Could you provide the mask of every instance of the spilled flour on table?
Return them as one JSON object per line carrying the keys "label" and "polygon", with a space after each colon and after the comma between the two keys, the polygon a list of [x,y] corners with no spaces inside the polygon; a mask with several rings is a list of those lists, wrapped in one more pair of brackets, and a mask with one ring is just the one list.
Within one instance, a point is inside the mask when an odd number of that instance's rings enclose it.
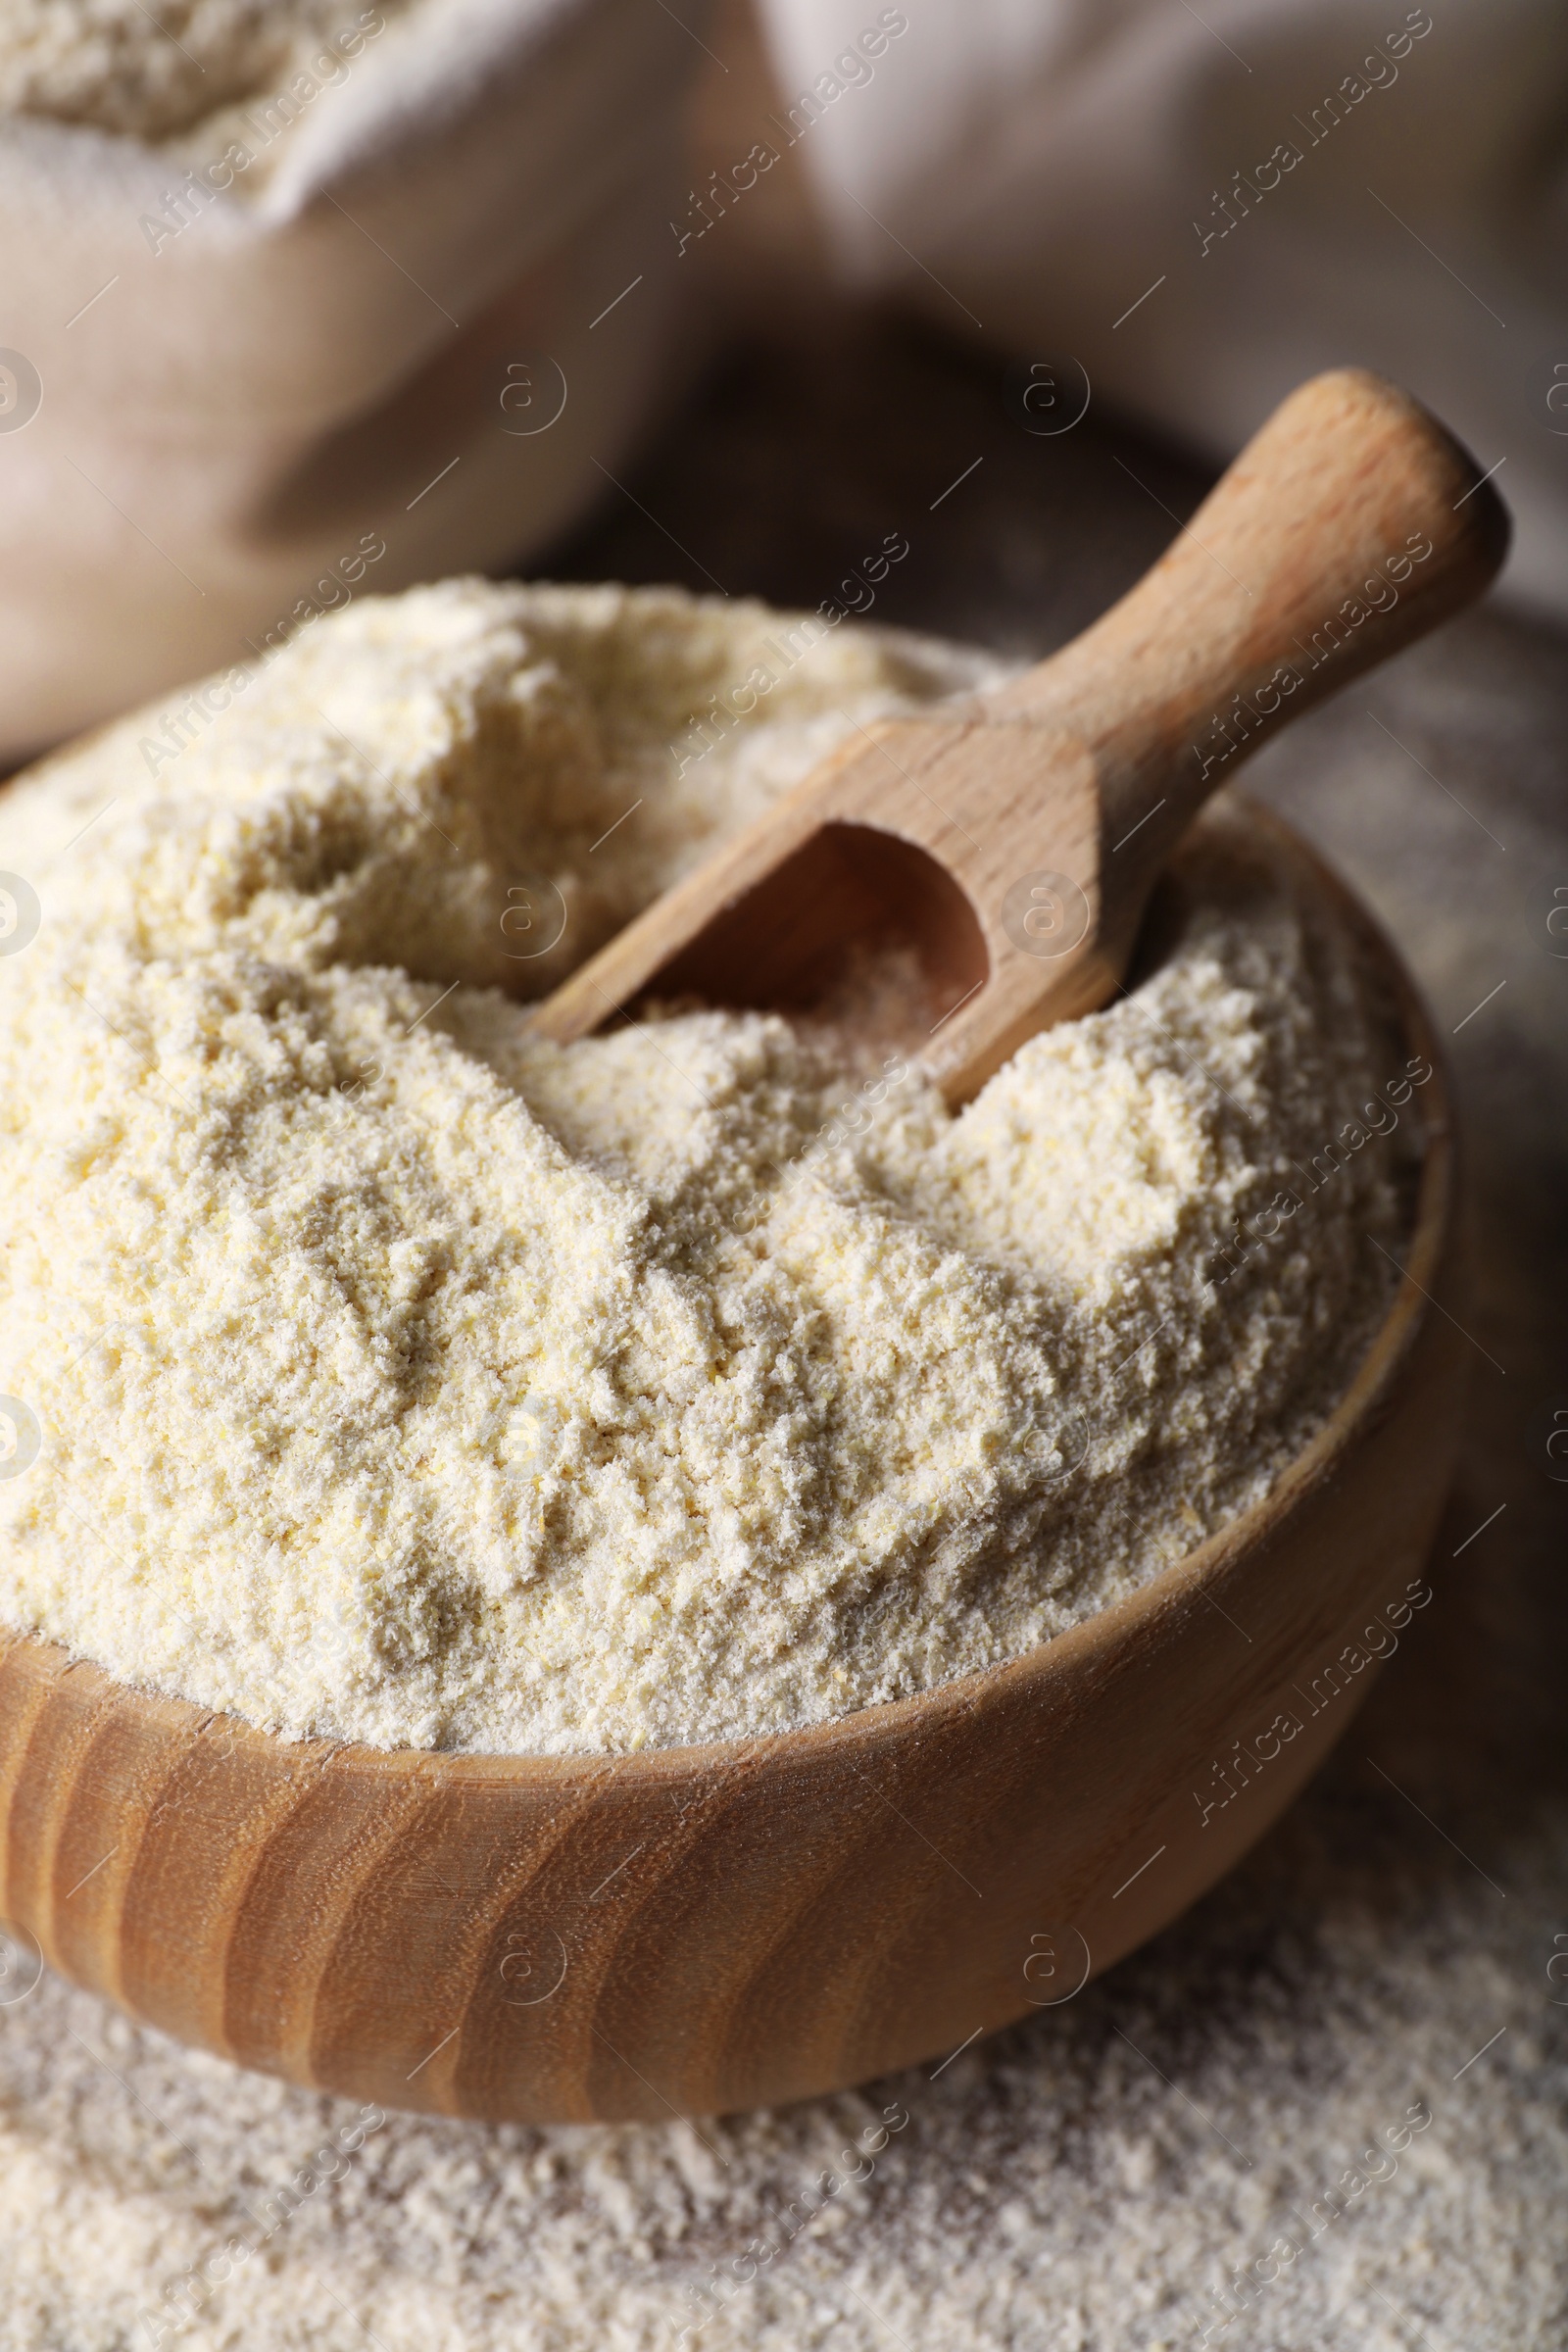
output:
{"label": "spilled flour on table", "polygon": [[[1496,1896],[1458,1860],[1411,1838],[1404,1805],[1358,1763],[1334,1772],[1255,1859],[1183,1923],[1076,1999],[942,2062],[772,2113],[654,2126],[534,2128],[447,2123],[306,2093],[180,2048],[50,1979],[0,2018],[0,2352],[1178,2352],[1200,2343],[1267,2352],[1559,2352],[1566,2318],[1558,2220],[1568,2166],[1564,2048]],[[1533,1919],[1553,1916],[1560,1841],[1537,1829],[1507,1848],[1508,1890]],[[1508,2033],[1455,2082],[1455,2072],[1502,2025]],[[1244,2266],[1273,2282],[1233,2291]]]}

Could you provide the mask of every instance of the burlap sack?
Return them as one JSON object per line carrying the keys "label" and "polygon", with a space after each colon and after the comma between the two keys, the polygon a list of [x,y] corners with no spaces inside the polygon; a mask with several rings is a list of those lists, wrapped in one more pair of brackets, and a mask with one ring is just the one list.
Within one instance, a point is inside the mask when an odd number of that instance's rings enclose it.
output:
{"label": "burlap sack", "polygon": [[0,132],[0,231],[6,262],[0,327],[0,756],[11,760],[206,669],[253,662],[279,636],[355,594],[518,557],[604,486],[667,354],[681,277],[667,227],[684,84],[703,52],[686,26],[651,0],[421,0],[391,20],[344,0],[343,31],[306,72],[166,148],[61,122],[11,115]]}

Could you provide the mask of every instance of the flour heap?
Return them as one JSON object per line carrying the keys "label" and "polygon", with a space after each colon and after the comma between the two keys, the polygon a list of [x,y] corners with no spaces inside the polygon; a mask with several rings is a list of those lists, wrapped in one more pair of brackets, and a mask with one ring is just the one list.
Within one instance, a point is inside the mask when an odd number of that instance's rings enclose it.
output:
{"label": "flour heap", "polygon": [[[848,623],[830,634],[742,602],[459,581],[355,606],[311,627],[267,666],[61,755],[0,797],[0,868],[36,894],[37,934],[0,959],[0,1388],[37,1427],[37,1458],[0,1483],[0,1614],[129,1678],[285,1732],[478,1751],[615,1750],[802,1725],[1011,1657],[1133,1589],[1253,1501],[1343,1394],[1389,1300],[1420,1098],[1344,917],[1242,809],[1212,815],[1179,858],[1149,969],[1110,1010],[1037,1037],[956,1117],[903,1057],[848,1082],[821,1038],[772,1015],[685,1010],[563,1049],[530,1037],[525,1004],[806,770],[849,726],[983,679],[979,660]],[[693,757],[691,719],[760,673],[771,680]]]}
{"label": "flour heap", "polygon": [[368,39],[411,5],[411,0],[383,0],[363,11],[356,0],[161,0],[151,10],[136,0],[0,0],[0,111],[48,117],[153,141],[173,137],[250,97],[285,97],[298,75],[336,81]]}

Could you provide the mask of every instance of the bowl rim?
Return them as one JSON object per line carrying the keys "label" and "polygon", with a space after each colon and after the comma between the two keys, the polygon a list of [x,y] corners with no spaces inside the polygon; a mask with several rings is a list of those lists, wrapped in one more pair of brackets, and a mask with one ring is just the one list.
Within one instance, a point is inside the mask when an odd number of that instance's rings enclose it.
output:
{"label": "bowl rim", "polygon": [[0,1659],[13,1650],[31,1650],[74,1670],[89,1666],[123,1705],[134,1702],[172,1717],[188,1716],[198,1738],[221,1726],[245,1745],[315,1771],[430,1782],[431,1788],[503,1784],[561,1788],[613,1774],[623,1787],[634,1774],[650,1785],[730,1775],[743,1766],[785,1755],[794,1760],[870,1741],[881,1743],[928,1732],[936,1718],[971,1713],[1005,1692],[1032,1686],[1043,1690],[1099,1652],[1114,1651],[1146,1625],[1203,1591],[1324,1480],[1389,1391],[1432,1311],[1444,1312],[1433,1292],[1455,1226],[1457,1176],[1451,1073],[1418,985],[1381,920],[1320,852],[1278,812],[1233,787],[1217,804],[1244,809],[1247,819],[1312,879],[1390,989],[1395,1025],[1433,1072],[1422,1112],[1420,1163],[1403,1262],[1390,1306],[1339,1401],[1263,1495],[1134,1590],[1016,1655],[904,1695],[792,1728],[639,1748],[545,1752],[377,1747],[321,1733],[291,1740],[231,1713],[122,1679],[40,1634],[0,1626]]}

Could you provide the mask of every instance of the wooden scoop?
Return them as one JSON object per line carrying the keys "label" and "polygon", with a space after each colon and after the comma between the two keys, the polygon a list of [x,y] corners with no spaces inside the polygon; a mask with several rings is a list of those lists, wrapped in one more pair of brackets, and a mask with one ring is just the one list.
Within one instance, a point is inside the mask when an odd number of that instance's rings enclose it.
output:
{"label": "wooden scoop", "polygon": [[569,1043],[654,997],[805,1012],[842,991],[850,953],[893,946],[912,951],[927,985],[919,1062],[956,1106],[1040,1028],[1102,1005],[1121,984],[1153,881],[1204,800],[1279,726],[1455,612],[1489,584],[1508,545],[1507,513],[1465,450],[1411,398],[1368,372],[1346,369],[1313,378],[1278,408],[1142,582],[1064,651],[990,694],[860,729],[802,783],[586,962],[535,1011],[535,1033]]}

